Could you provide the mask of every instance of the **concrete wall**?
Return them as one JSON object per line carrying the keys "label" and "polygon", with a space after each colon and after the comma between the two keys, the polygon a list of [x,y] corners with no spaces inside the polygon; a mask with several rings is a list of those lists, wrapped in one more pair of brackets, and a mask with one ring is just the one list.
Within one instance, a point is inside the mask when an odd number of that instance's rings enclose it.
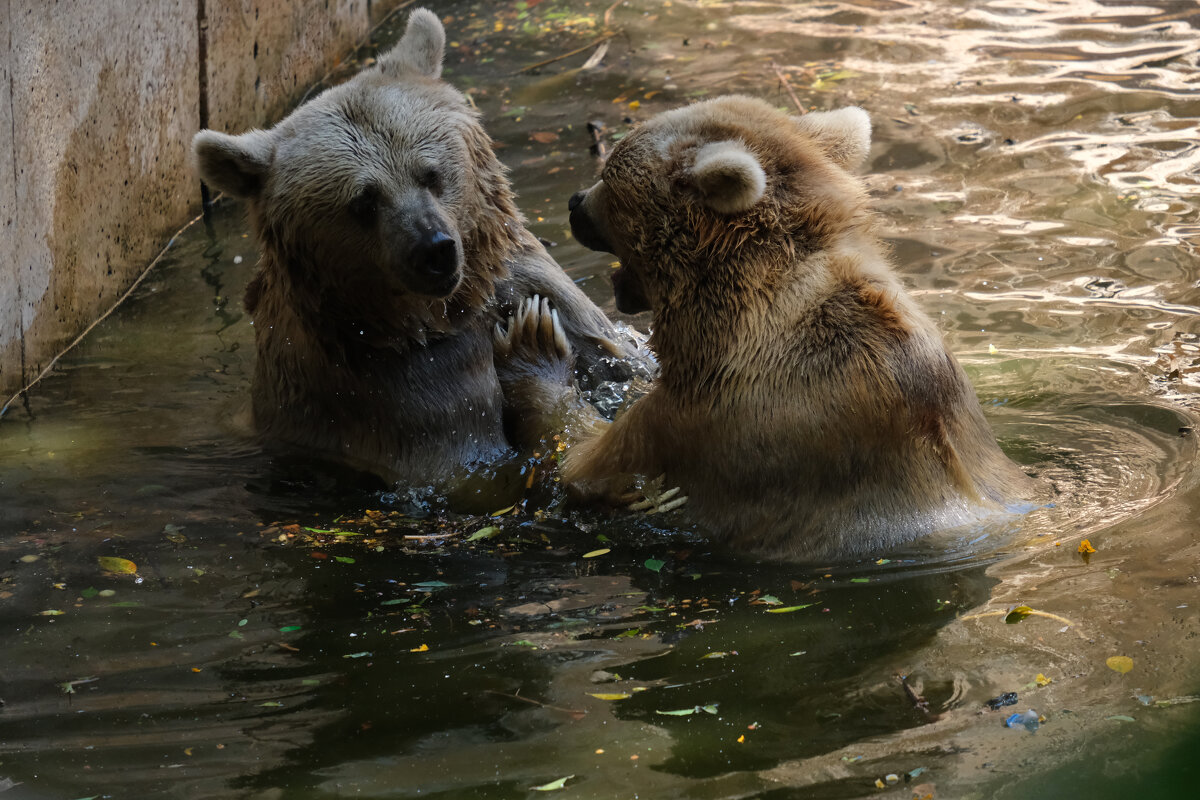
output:
{"label": "concrete wall", "polygon": [[37,376],[62,349],[115,302],[165,244],[171,234],[199,210],[199,187],[188,166],[189,144],[206,111],[208,127],[234,132],[274,122],[366,35],[372,23],[403,2],[390,0],[0,0],[0,277],[0,406]]}

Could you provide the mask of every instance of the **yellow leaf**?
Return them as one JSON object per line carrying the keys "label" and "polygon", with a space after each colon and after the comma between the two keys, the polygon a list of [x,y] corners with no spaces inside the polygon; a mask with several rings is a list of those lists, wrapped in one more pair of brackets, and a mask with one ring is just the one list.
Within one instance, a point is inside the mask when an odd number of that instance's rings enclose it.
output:
{"label": "yellow leaf", "polygon": [[1133,669],[1134,663],[1131,657],[1124,656],[1111,656],[1106,661],[1106,665],[1111,669],[1119,673],[1124,674],[1129,672]]}
{"label": "yellow leaf", "polygon": [[592,558],[607,554],[612,550],[609,548],[602,548],[600,549],[594,550],[584,554],[582,557],[585,558]]}
{"label": "yellow leaf", "polygon": [[637,100],[632,100],[628,105],[629,108],[633,110],[640,108],[641,103]]}
{"label": "yellow leaf", "polygon": [[1016,624],[1031,614],[1035,610],[1030,607],[1025,605],[1021,605],[1011,609],[1005,617],[1005,622],[1009,624]]}
{"label": "yellow leaf", "polygon": [[124,558],[114,557],[99,557],[98,560],[102,569],[106,571],[121,574],[135,574],[137,571],[137,565],[133,562]]}
{"label": "yellow leaf", "polygon": [[1078,548],[1079,554],[1088,555],[1097,552],[1091,543],[1089,539],[1083,539]]}
{"label": "yellow leaf", "polygon": [[1036,686],[1043,687],[1052,683],[1052,679],[1048,677],[1041,673],[1036,676],[1035,680]]}
{"label": "yellow leaf", "polygon": [[423,644],[418,647],[410,649],[410,652],[425,652],[429,650],[429,646],[427,644]]}
{"label": "yellow leaf", "polygon": [[602,700],[611,701],[627,699],[633,695],[626,693],[587,693],[591,696]]}

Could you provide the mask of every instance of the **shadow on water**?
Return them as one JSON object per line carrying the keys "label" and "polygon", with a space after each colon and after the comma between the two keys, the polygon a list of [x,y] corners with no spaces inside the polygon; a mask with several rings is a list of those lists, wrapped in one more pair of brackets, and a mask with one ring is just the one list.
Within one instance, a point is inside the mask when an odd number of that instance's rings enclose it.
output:
{"label": "shadow on water", "polygon": [[[877,137],[865,177],[887,227],[902,277],[965,364],[1005,449],[1047,486],[1046,503],[971,530],[952,531],[860,563],[800,566],[757,562],[718,550],[687,529],[564,510],[540,494],[500,517],[442,510],[360,475],[253,445],[243,423],[253,336],[239,299],[257,257],[237,206],[218,204],[211,237],[189,227],[137,293],[0,421],[0,788],[7,797],[520,797],[567,775],[564,797],[735,798],[1181,796],[1196,735],[1198,575],[1195,395],[1199,372],[1196,234],[1199,14],[1192,3],[831,2],[826,5],[664,1],[612,6],[549,0],[516,4],[434,3],[450,31],[447,76],[481,108],[535,231],[598,304],[614,315],[605,259],[570,242],[564,199],[594,177],[587,121],[603,121],[609,145],[641,118],[691,99],[735,90],[821,109],[855,103],[871,111]],[[597,40],[608,26],[617,31],[601,64],[584,69],[587,52],[516,76],[515,70]],[[1003,718],[1031,707],[1046,719],[1035,734],[1003,727]],[[1017,691],[1018,705],[991,713],[984,700]]]}

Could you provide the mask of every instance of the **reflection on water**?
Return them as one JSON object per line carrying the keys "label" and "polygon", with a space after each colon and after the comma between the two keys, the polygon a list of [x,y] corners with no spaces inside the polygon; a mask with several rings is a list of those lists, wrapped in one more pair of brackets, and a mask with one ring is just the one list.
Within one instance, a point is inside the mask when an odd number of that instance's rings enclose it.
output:
{"label": "reflection on water", "polygon": [[[520,4],[431,3],[448,20],[450,80],[472,94],[510,167],[530,224],[584,288],[612,313],[607,260],[574,245],[566,229],[565,198],[595,175],[586,122],[599,119],[614,139],[647,114],[708,94],[739,91],[823,109],[856,102],[871,111],[877,137],[866,175],[907,285],[937,320],[967,368],[1006,450],[1047,485],[1051,501],[1018,517],[968,531],[953,531],[863,563],[802,567],[748,562],[711,548],[691,532],[587,514],[537,516],[535,506],[494,519],[415,510],[362,477],[258,450],[239,423],[252,357],[250,328],[238,302],[255,257],[237,206],[218,208],[215,242],[191,227],[131,300],[0,421],[0,793],[8,797],[519,797],[563,777],[572,796],[682,798],[1183,796],[1197,736],[1197,581],[1195,438],[1200,276],[1195,260],[1200,13],[1192,2],[949,2],[890,0],[833,3],[639,2],[612,7],[550,0]],[[1009,690],[1047,719],[1036,734],[1009,729],[982,702]],[[603,35],[606,10],[616,35],[601,66],[583,70],[584,53],[517,76],[516,69],[575,49]],[[104,573],[99,557],[128,558],[137,574]],[[1112,655],[1133,659],[1128,674],[1106,666]],[[1006,624],[1014,606],[1036,612]],[[1076,552],[1085,536],[1098,552]]]}

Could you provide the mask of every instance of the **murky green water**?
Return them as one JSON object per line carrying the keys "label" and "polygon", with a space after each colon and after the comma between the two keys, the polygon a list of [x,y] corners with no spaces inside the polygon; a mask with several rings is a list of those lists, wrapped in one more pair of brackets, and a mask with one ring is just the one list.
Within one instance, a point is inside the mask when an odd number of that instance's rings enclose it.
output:
{"label": "murky green water", "polygon": [[[582,71],[585,52],[531,73],[512,73],[601,37],[607,4],[547,0],[533,5],[437,3],[452,40],[447,75],[481,107],[535,230],[593,297],[611,311],[606,260],[569,241],[564,200],[594,175],[587,121],[602,120],[610,137],[657,110],[710,94],[741,91],[792,104],[780,74],[807,107],[859,104],[871,111],[877,139],[865,176],[890,227],[899,270],[967,366],[1006,449],[1055,488],[1055,502],[1016,524],[931,540],[876,562],[805,568],[740,560],[686,532],[592,514],[536,515],[538,501],[502,517],[424,516],[363,479],[261,453],[236,423],[251,372],[252,335],[239,301],[256,255],[237,206],[218,207],[211,240],[200,224],[186,230],[133,297],[0,421],[0,795],[15,798],[146,797],[227,798],[364,797],[513,798],[570,775],[560,796],[598,798],[1112,797],[1175,798],[1194,794],[1193,762],[1200,736],[1200,552],[1195,437],[1200,277],[1195,248],[1200,177],[1200,14],[1192,3],[870,1],[837,3],[640,2],[611,9],[612,38],[603,66]],[[1004,717],[1031,707],[1046,719],[1035,734],[1003,727]],[[99,557],[134,561],[137,575],[105,573]],[[1018,705],[989,713],[985,699],[1016,690]],[[1006,625],[1006,611],[1022,604],[1038,612]],[[1133,659],[1127,674],[1106,666],[1113,655]],[[1075,549],[1086,535],[1098,551],[1085,560]]]}

